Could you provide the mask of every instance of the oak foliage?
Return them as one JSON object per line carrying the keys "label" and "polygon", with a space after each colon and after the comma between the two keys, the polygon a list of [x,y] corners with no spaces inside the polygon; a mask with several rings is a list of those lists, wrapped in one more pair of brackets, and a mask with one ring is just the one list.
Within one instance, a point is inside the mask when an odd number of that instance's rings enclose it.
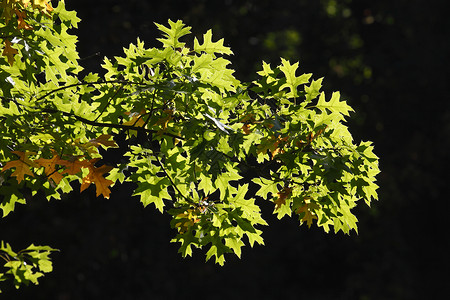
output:
{"label": "oak foliage", "polygon": [[[27,204],[23,190],[44,193],[48,200],[57,199],[77,186],[82,191],[94,184],[97,196],[109,198],[112,186],[128,181],[135,184],[134,195],[146,206],[150,205],[172,216],[171,226],[177,232],[172,241],[180,244],[179,252],[184,256],[192,255],[193,248],[206,248],[206,260],[213,258],[223,266],[226,252],[240,256],[243,245],[263,244],[262,226],[266,225],[256,199],[273,202],[276,217],[294,216],[303,224],[346,233],[357,229],[357,219],[351,210],[362,200],[367,204],[377,198],[375,176],[379,173],[377,157],[370,142],[354,142],[345,122],[353,110],[337,91],[327,96],[321,89],[323,78],[314,79],[311,73],[302,74],[298,64],[282,59],[277,67],[264,62],[254,81],[246,83],[236,79],[228,57],[234,53],[222,40],[214,41],[212,31],[208,30],[201,39],[189,39],[190,28],[181,21],[168,21],[167,25],[155,24],[161,32],[161,48],[147,48],[141,40],[124,49],[124,56],[103,59],[104,74],[83,75],[75,45],[78,37],[68,32],[80,21],[75,12],[67,11],[63,0],[54,8],[46,1],[15,0],[1,2],[0,113],[0,207],[4,217],[13,211],[17,204]],[[37,278],[52,270],[49,253],[56,250],[46,246],[32,246],[16,254],[7,243],[1,242],[0,255],[5,261],[0,280],[13,277],[16,287],[31,282],[37,284]],[[114,165],[104,164],[102,149],[121,147],[125,153]],[[255,195],[249,192],[249,182],[243,180],[244,172],[253,174],[252,182],[259,187]],[[118,145],[117,136],[124,137]]]}

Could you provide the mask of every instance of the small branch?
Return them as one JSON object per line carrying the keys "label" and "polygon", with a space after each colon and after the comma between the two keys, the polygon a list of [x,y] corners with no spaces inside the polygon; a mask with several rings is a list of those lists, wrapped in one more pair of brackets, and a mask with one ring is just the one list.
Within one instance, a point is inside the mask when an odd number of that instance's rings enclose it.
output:
{"label": "small branch", "polygon": [[122,91],[122,90],[124,86],[124,84],[123,84],[116,90],[118,91],[115,91],[114,95],[110,98],[104,108],[103,108],[95,119],[94,122],[98,120],[98,119],[103,113],[109,105],[110,104],[112,100],[116,98],[120,91]]}
{"label": "small branch", "polygon": [[112,81],[92,82],[82,82],[65,86],[60,87],[55,89],[48,92],[42,96],[36,99],[38,101],[43,99],[50,95],[59,91],[74,87],[86,85],[93,85],[110,84],[119,83],[125,85],[123,84],[136,85],[147,85],[145,84],[128,81],[122,80],[112,80]]}
{"label": "small branch", "polygon": [[164,173],[169,180],[174,189],[180,194],[182,198],[184,198],[187,202],[191,204],[196,205],[196,203],[188,198],[182,193],[181,192],[176,185],[164,167],[157,154],[155,153],[153,153],[157,161],[161,167]]}
{"label": "small branch", "polygon": [[[53,109],[43,109],[40,111],[50,113],[60,113],[68,117],[72,117],[83,123],[97,127],[118,128],[116,129],[132,130],[149,133],[157,133],[157,131],[149,129],[147,129],[143,127],[137,127],[130,125],[118,124],[108,123],[104,123],[93,121],[87,119],[74,114]],[[169,133],[163,133],[163,135],[164,135],[179,139],[184,140],[184,138],[178,135]]]}
{"label": "small branch", "polygon": [[11,261],[9,260],[9,256],[5,253],[5,255],[8,257],[6,257],[1,254],[0,253],[0,258],[1,258],[7,262]]}
{"label": "small branch", "polygon": [[153,97],[151,105],[150,111],[148,115],[148,117],[143,126],[144,127],[146,127],[151,118],[151,117],[153,113],[153,111],[154,107],[153,109],[154,102],[156,95],[155,91],[153,94]]}
{"label": "small branch", "polygon": [[79,59],[79,61],[81,61],[89,59],[95,57],[100,56],[101,53],[99,52],[97,52],[93,54]]}

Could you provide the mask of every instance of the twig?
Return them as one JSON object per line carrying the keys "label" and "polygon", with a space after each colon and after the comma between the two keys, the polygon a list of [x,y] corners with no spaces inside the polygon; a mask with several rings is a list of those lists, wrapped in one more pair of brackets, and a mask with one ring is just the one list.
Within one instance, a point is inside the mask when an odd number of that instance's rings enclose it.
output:
{"label": "twig", "polygon": [[190,199],[188,198],[182,193],[181,192],[176,185],[166,170],[164,166],[156,153],[153,153],[157,161],[161,167],[164,173],[169,180],[174,189],[180,194],[182,198],[184,198],[187,202],[191,204],[196,205],[196,203]]}
{"label": "twig", "polygon": [[74,87],[85,85],[91,85],[110,84],[119,83],[123,84],[136,85],[148,85],[146,84],[133,82],[129,81],[121,80],[113,80],[111,81],[91,82],[81,82],[74,84],[69,85],[60,87],[52,90],[40,97],[36,99],[38,101],[43,99],[50,95],[59,91]]}
{"label": "twig", "polygon": [[122,91],[122,90],[124,86],[124,84],[122,84],[115,92],[112,97],[111,96],[107,103],[103,108],[98,115],[94,120],[94,122],[98,120],[98,119],[103,113],[109,105],[110,104],[112,100],[116,98],[120,91]]}
{"label": "twig", "polygon": [[[73,117],[77,120],[92,126],[101,127],[114,128],[128,130],[132,130],[149,133],[157,133],[157,131],[149,129],[142,127],[137,127],[130,125],[119,124],[107,123],[98,122],[89,120],[80,116],[76,115],[72,113],[65,112],[54,109],[50,109],[46,108],[45,109],[41,109],[42,112],[55,113],[60,113],[68,117]],[[184,138],[178,135],[170,133],[163,133],[163,135],[164,135],[179,139],[184,140]]]}

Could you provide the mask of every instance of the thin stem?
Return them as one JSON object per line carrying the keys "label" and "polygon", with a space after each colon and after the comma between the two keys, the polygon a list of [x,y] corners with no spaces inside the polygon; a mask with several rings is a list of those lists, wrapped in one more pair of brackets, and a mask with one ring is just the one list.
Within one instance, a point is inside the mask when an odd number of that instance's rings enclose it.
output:
{"label": "thin stem", "polygon": [[169,180],[174,189],[180,194],[182,198],[184,198],[187,202],[191,204],[196,205],[196,203],[190,199],[185,196],[178,188],[171,177],[166,170],[164,166],[156,153],[153,153],[157,161],[161,167],[164,173]]}
{"label": "thin stem", "polygon": [[151,117],[153,113],[153,109],[155,108],[153,108],[156,95],[155,91],[153,94],[153,97],[151,105],[150,111],[148,115],[148,117],[143,126],[141,127],[146,127],[151,118]]}
{"label": "thin stem", "polygon": [[11,261],[8,259],[9,257],[6,253],[6,257],[1,254],[0,253],[0,258],[1,258],[7,262]]}
{"label": "thin stem", "polygon": [[86,85],[91,85],[110,84],[119,83],[123,84],[136,85],[147,85],[145,84],[122,80],[110,80],[112,81],[92,82],[81,82],[74,84],[69,85],[60,87],[52,90],[40,97],[36,99],[38,101],[43,99],[50,95],[59,91],[74,87]]}
{"label": "thin stem", "polygon": [[[68,117],[73,117],[79,121],[80,121],[86,124],[98,127],[117,128],[117,129],[132,130],[144,132],[149,133],[157,133],[157,131],[141,127],[137,127],[130,125],[119,124],[107,123],[98,122],[89,120],[79,116],[72,113],[65,112],[54,109],[44,109],[40,110],[43,112],[54,113],[60,113]],[[179,139],[184,140],[184,138],[178,135],[169,133],[163,133],[163,135],[164,135]]]}
{"label": "thin stem", "polygon": [[94,122],[98,120],[98,119],[103,113],[109,105],[110,104],[112,100],[116,98],[120,91],[122,91],[122,90],[124,86],[124,84],[122,84],[117,90],[114,94],[108,101],[107,103],[103,108],[98,115],[94,120]]}

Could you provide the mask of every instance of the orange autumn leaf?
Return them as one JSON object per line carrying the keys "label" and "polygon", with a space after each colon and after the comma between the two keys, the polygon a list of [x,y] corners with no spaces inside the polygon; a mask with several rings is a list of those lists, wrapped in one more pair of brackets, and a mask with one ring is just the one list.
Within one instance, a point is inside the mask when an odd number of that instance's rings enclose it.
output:
{"label": "orange autumn leaf", "polygon": [[328,127],[328,126],[327,124],[324,128],[320,129],[315,133],[314,138],[316,138],[320,135],[323,134]]}
{"label": "orange autumn leaf", "polygon": [[309,228],[312,224],[313,223],[313,219],[317,219],[317,217],[311,213],[311,211],[308,203],[305,203],[304,205],[298,208],[297,207],[296,213],[298,214],[302,214],[303,212],[304,216],[301,219],[301,221],[306,222]]}
{"label": "orange autumn leaf", "polygon": [[14,55],[17,54],[18,54],[18,50],[11,47],[12,43],[7,39],[5,39],[5,47],[3,51],[2,55],[7,57],[7,59],[10,65],[12,66],[14,62]]}
{"label": "orange autumn leaf", "polygon": [[49,2],[51,1],[38,0],[34,0],[34,2],[40,2],[42,6],[45,5],[45,10],[44,8],[43,13],[46,13],[48,16],[48,13],[50,13],[54,10],[52,6],[51,6]]}
{"label": "orange autumn leaf", "polygon": [[25,20],[24,20],[26,17],[26,12],[16,9],[15,12],[16,16],[17,14],[18,22],[18,27],[19,31],[21,29],[32,30],[33,28],[31,25],[27,24]]}
{"label": "orange autumn leaf", "polygon": [[136,127],[141,127],[145,126],[145,122],[142,117],[146,112],[144,111],[146,110],[143,110],[139,113],[132,113],[128,112],[124,114],[131,116],[132,118],[128,121],[122,124],[124,125]]}
{"label": "orange autumn leaf", "polygon": [[317,132],[312,131],[308,134],[306,138],[307,138],[307,140],[308,144],[309,144],[320,135],[323,133],[324,133],[328,126],[325,126],[324,128],[317,130]]}
{"label": "orange autumn leaf", "polygon": [[167,128],[167,126],[170,120],[172,120],[173,110],[168,109],[163,111],[167,114],[165,117],[161,117],[156,123],[156,125],[160,125],[162,127],[157,131],[157,135],[161,136],[162,135],[163,135]]}
{"label": "orange autumn leaf", "polygon": [[98,167],[94,166],[95,162],[99,160],[99,158],[96,158],[89,161],[89,167],[88,165],[89,173],[82,179],[82,183],[80,188],[80,192],[84,191],[91,183],[94,183],[96,187],[96,195],[97,197],[101,194],[108,199],[111,191],[110,192],[109,186],[114,182],[103,177],[104,174],[107,173],[113,169],[113,167],[105,165]]}
{"label": "orange autumn leaf", "polygon": [[69,175],[75,175],[80,172],[82,167],[87,168],[90,166],[90,162],[87,160],[79,160],[79,158],[84,156],[74,156],[67,160],[59,160],[58,163],[60,165],[66,167],[62,173],[64,174],[65,173]]}
{"label": "orange autumn leaf", "polygon": [[3,171],[7,170],[14,167],[15,169],[13,173],[11,175],[17,178],[17,181],[20,183],[23,179],[24,181],[24,175],[27,175],[34,176],[34,175],[31,170],[30,167],[35,167],[36,165],[33,161],[28,158],[29,155],[34,153],[28,151],[24,152],[20,151],[13,151],[11,152],[15,154],[20,157],[19,158],[18,160],[11,161],[6,163],[2,170]]}
{"label": "orange autumn leaf", "polygon": [[255,121],[254,114],[250,113],[246,114],[239,120],[239,121],[243,123],[248,123],[246,122],[254,123]]}
{"label": "orange autumn leaf", "polygon": [[243,132],[248,135],[249,134],[252,132],[250,128],[250,125],[248,124],[244,124],[242,127]]}
{"label": "orange autumn leaf", "polygon": [[49,1],[41,0],[22,0],[22,2],[25,8],[29,5],[31,4],[33,8],[38,8],[41,12],[41,13],[45,14],[49,16],[50,15],[49,13],[53,11],[53,7],[50,5]]}
{"label": "orange autumn leaf", "polygon": [[188,209],[187,211],[177,215],[176,217],[182,220],[174,225],[178,228],[179,232],[183,234],[184,233],[189,230],[190,227],[194,226],[194,224],[200,221],[200,220],[197,215],[198,211],[193,209]]}
{"label": "orange autumn leaf", "polygon": [[34,161],[39,165],[39,166],[44,167],[44,172],[48,178],[53,180],[58,185],[63,178],[62,173],[58,172],[57,165],[59,165],[60,159],[59,155],[55,153],[53,153],[53,157],[49,159],[41,158],[40,158]]}
{"label": "orange autumn leaf", "polygon": [[271,129],[275,126],[274,125],[273,123],[269,121],[265,121],[263,124],[266,128]]}
{"label": "orange autumn leaf", "polygon": [[105,146],[106,147],[117,147],[117,145],[114,140],[109,140],[113,137],[110,135],[103,134],[98,137],[94,139],[92,139],[87,143],[88,147],[91,146],[97,147],[97,148],[101,145]]}
{"label": "orange autumn leaf", "polygon": [[156,125],[160,125],[164,128],[162,129],[166,129],[168,122],[172,119],[173,111],[174,110],[168,109],[163,111],[163,112],[167,114],[166,116],[159,119],[156,123]]}
{"label": "orange autumn leaf", "polygon": [[282,138],[280,137],[271,136],[270,138],[263,143],[262,143],[257,147],[258,151],[258,153],[265,153],[266,151],[270,151],[272,158],[278,154],[286,152],[282,149],[284,145],[288,138],[287,136]]}
{"label": "orange autumn leaf", "polygon": [[284,150],[282,148],[278,147],[280,143],[280,141],[276,141],[274,145],[271,148],[271,150],[272,158],[278,154],[280,153],[284,153]]}
{"label": "orange autumn leaf", "polygon": [[[125,114],[132,117],[131,118],[129,121],[123,123],[123,125],[135,127],[144,127],[146,124],[142,117],[146,112],[144,108],[140,113],[134,112],[135,113],[126,112]],[[132,135],[137,136],[137,131],[133,130],[131,130],[128,132]]]}
{"label": "orange autumn leaf", "polygon": [[275,205],[276,203],[275,210],[278,210],[281,206],[286,204],[286,200],[291,194],[292,190],[293,189],[289,187],[285,187],[284,189],[277,193],[278,198],[274,201]]}

